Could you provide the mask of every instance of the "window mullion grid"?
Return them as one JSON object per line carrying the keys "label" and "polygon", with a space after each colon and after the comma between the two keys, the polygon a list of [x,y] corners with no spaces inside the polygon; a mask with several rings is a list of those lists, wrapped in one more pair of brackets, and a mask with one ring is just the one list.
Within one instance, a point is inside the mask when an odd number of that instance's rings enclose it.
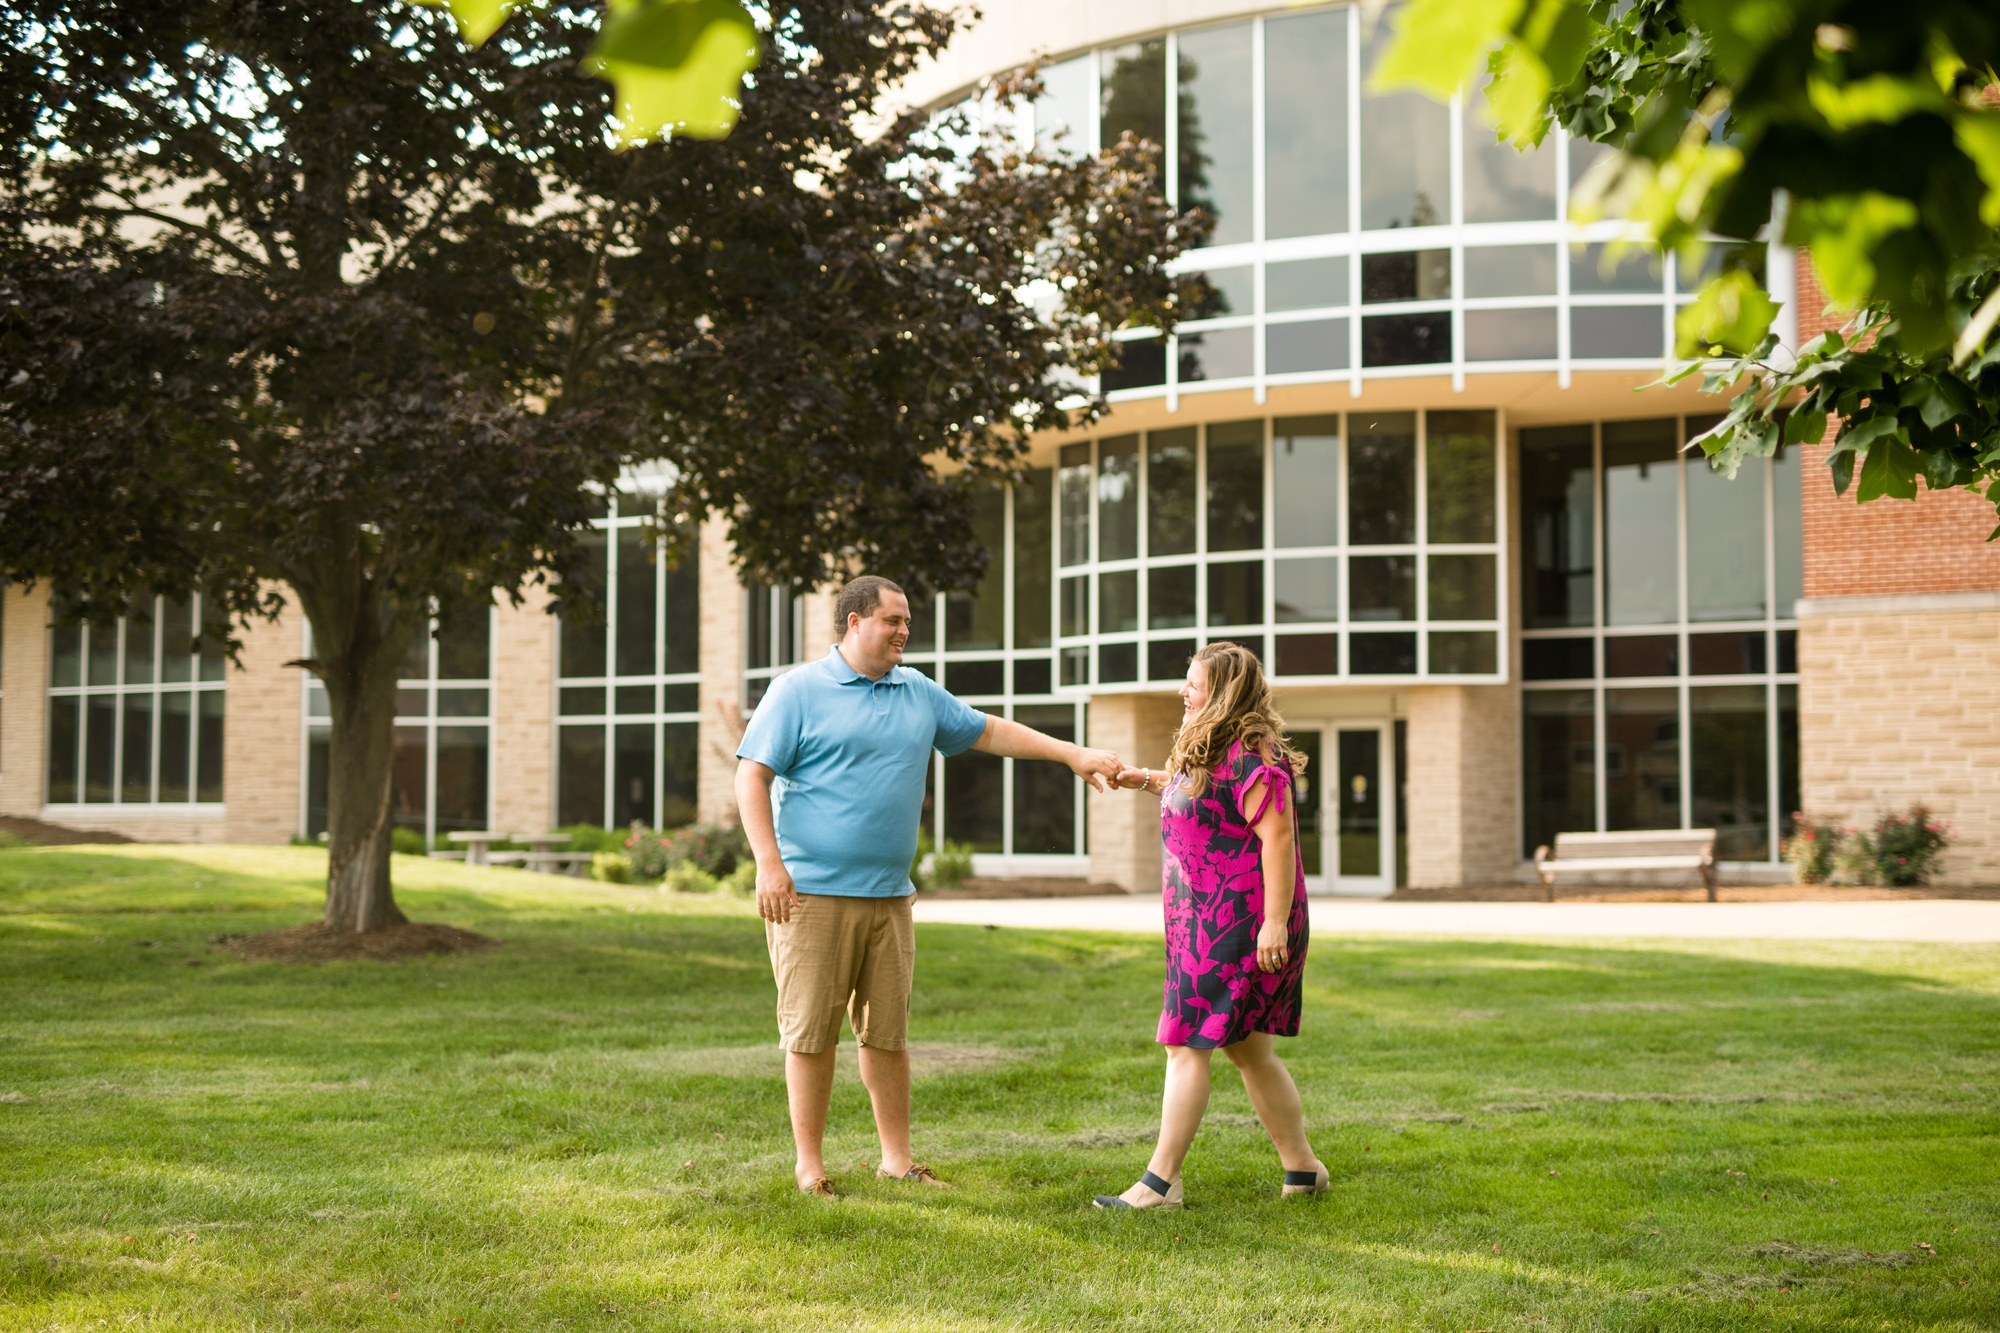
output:
{"label": "window mullion grid", "polygon": [[1335,598],[1338,676],[1352,676],[1350,632],[1351,609],[1349,591],[1349,517],[1351,501],[1350,442],[1352,416],[1351,412],[1337,418],[1336,453],[1336,471],[1337,475],[1335,524],[1336,528]]}
{"label": "window mullion grid", "polygon": [[1362,395],[1361,273],[1358,239],[1360,231],[1361,165],[1360,136],[1361,102],[1360,5],[1348,6],[1346,51],[1347,63],[1347,158],[1349,302],[1348,329],[1350,372],[1350,397],[1359,399]]}
{"label": "window mullion grid", "polygon": [[[1607,809],[1605,659],[1604,629],[1608,618],[1605,612],[1608,596],[1605,575],[1604,553],[1606,545],[1601,421],[1592,423],[1592,559],[1593,673],[1594,819],[1597,832],[1608,831]],[[1559,276],[1567,266],[1559,266]]]}
{"label": "window mullion grid", "polygon": [[[1677,541],[1677,623],[1675,627],[1678,673],[1680,780],[1679,784],[1680,828],[1692,828],[1692,750],[1688,623],[1689,613],[1687,580],[1688,520],[1687,460],[1684,450],[1676,449],[1676,473],[1679,520],[1676,525]],[[1680,416],[1678,439],[1684,443],[1686,439],[1686,418]]]}
{"label": "window mullion grid", "polygon": [[1252,232],[1256,256],[1252,263],[1253,311],[1259,318],[1253,337],[1254,402],[1261,407],[1267,399],[1265,341],[1261,317],[1265,310],[1265,265],[1263,253],[1267,222],[1265,125],[1267,112],[1265,86],[1265,23],[1262,17],[1251,19]]}
{"label": "window mullion grid", "polygon": [[1413,576],[1416,586],[1416,676],[1421,680],[1429,677],[1427,624],[1428,618],[1428,553],[1427,456],[1428,410],[1419,410],[1415,452],[1414,520],[1416,544]]}
{"label": "window mullion grid", "polygon": [[1208,571],[1209,554],[1208,543],[1208,448],[1211,431],[1208,424],[1199,427],[1195,485],[1196,558],[1195,562],[1196,634],[1199,643],[1209,642]]}
{"label": "window mullion grid", "polygon": [[1450,312],[1452,345],[1451,364],[1453,392],[1463,392],[1465,387],[1464,331],[1463,309],[1458,300],[1464,294],[1462,230],[1463,226],[1464,94],[1462,89],[1453,93],[1449,103],[1448,153],[1450,190],[1449,211],[1453,232],[1450,248],[1451,298]]}
{"label": "window mullion grid", "polygon": [[1775,623],[1777,616],[1775,575],[1775,458],[1764,459],[1764,530],[1766,631],[1765,636],[1765,677],[1766,783],[1768,828],[1767,859],[1775,863],[1781,860],[1781,840],[1784,815],[1780,780],[1780,735],[1776,675],[1779,669]]}

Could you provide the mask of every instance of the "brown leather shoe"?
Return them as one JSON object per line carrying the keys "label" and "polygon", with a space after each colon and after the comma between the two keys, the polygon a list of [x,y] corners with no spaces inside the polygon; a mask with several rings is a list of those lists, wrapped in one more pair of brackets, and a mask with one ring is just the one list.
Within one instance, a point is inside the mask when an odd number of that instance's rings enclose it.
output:
{"label": "brown leather shoe", "polygon": [[829,1179],[821,1178],[809,1186],[801,1187],[800,1192],[809,1196],[820,1199],[835,1199],[839,1197],[834,1187]]}
{"label": "brown leather shoe", "polygon": [[898,1176],[878,1168],[877,1178],[911,1182],[944,1188],[956,1187],[938,1178],[928,1165],[915,1162],[908,1171]]}

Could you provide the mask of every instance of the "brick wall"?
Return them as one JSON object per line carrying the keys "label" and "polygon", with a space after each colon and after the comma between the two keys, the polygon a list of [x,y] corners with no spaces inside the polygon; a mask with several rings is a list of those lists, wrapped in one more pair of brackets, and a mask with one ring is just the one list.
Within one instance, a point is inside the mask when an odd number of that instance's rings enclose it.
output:
{"label": "brick wall", "polygon": [[[1915,502],[1883,499],[1859,506],[1851,488],[1846,498],[1835,495],[1824,461],[1837,426],[1830,422],[1826,444],[1806,450],[1802,484],[1805,595],[1808,599],[1870,595],[1915,594],[2000,589],[2000,544],[1984,540],[1999,522],[1993,504],[1962,488],[1933,493],[1921,481]],[[1799,260],[1799,335],[1802,342],[1845,321],[1843,315],[1826,312],[1826,300],[1804,255]]]}
{"label": "brick wall", "polygon": [[304,655],[303,615],[285,589],[286,608],[275,622],[257,621],[241,632],[244,642],[239,664],[228,671],[226,704],[223,841],[241,844],[283,844],[300,829],[301,773],[301,707],[303,670],[282,665]]}
{"label": "brick wall", "polygon": [[[1162,852],[1158,797],[1138,791],[1116,791],[1099,794],[1086,788],[1089,867],[1089,879],[1137,893],[1158,892],[1161,880]],[[1166,760],[1182,712],[1180,701],[1173,696],[1111,695],[1093,698],[1088,709],[1088,746],[1114,751],[1129,763],[1159,768]]]}
{"label": "brick wall", "polygon": [[505,598],[496,599],[493,636],[493,678],[491,766],[494,801],[487,826],[493,830],[540,832],[553,826],[555,815],[552,700],[555,653],[555,618],[546,612],[551,594],[546,587],[532,586],[523,590],[524,602],[518,609]]}
{"label": "brick wall", "polygon": [[711,517],[703,522],[700,538],[700,735],[697,804],[700,819],[711,822],[736,822],[736,805],[733,793],[734,753],[742,731],[743,601],[723,518]]}
{"label": "brick wall", "polygon": [[1407,697],[1408,736],[1409,878],[1412,887],[1452,887],[1513,881],[1518,860],[1519,706],[1517,690],[1509,686],[1439,686],[1411,688]]}
{"label": "brick wall", "polygon": [[45,792],[44,765],[48,639],[48,588],[44,583],[30,590],[14,585],[0,586],[0,601],[4,601],[4,619],[0,625],[0,731],[0,813],[32,818],[39,816]]}

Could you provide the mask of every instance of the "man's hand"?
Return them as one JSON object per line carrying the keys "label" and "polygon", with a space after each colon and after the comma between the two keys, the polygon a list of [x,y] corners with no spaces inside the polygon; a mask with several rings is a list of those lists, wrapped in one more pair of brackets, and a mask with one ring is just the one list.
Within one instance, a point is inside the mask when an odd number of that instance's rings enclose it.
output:
{"label": "man's hand", "polygon": [[1076,747],[1068,759],[1069,768],[1099,792],[1107,791],[1109,787],[1118,785],[1122,774],[1127,771],[1121,759],[1113,752]]}
{"label": "man's hand", "polygon": [[762,862],[758,864],[756,901],[760,918],[775,924],[787,924],[798,901],[798,895],[792,878],[780,859],[773,858],[768,866]]}

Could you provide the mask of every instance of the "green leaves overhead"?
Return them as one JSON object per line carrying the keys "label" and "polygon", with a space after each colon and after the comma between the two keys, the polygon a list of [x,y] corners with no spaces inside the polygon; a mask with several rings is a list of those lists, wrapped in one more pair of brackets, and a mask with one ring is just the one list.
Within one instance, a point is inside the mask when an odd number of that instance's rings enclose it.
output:
{"label": "green leaves overhead", "polygon": [[[760,43],[754,22],[738,0],[611,0],[603,26],[584,63],[586,69],[614,84],[618,92],[617,131],[620,141],[630,146],[674,134],[701,139],[722,139],[732,130],[739,114],[742,78],[759,60]],[[514,8],[513,0],[420,0],[450,10],[463,38],[477,48],[501,28]]]}
{"label": "green leaves overhead", "polygon": [[758,62],[759,37],[749,15],[736,0],[614,0],[602,31],[586,65],[617,86],[619,135],[629,145],[674,133],[705,139],[725,138],[737,120],[742,77]]}
{"label": "green leaves overhead", "polygon": [[1778,307],[1752,273],[1738,269],[1705,284],[1695,302],[1682,309],[1677,318],[1678,350],[1682,356],[1711,356],[1715,347],[1743,356],[1755,351],[1767,332]]}

